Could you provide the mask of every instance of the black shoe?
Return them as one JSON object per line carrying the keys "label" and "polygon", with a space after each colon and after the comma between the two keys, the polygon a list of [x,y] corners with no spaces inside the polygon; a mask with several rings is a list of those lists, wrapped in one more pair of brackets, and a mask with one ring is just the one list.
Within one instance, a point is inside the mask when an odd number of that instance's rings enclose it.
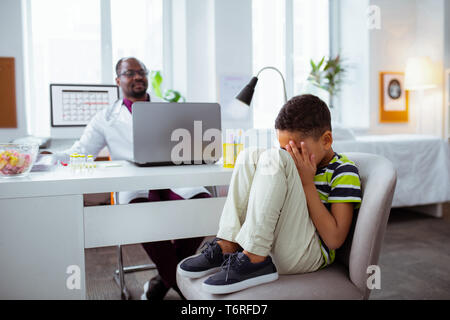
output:
{"label": "black shoe", "polygon": [[200,254],[193,256],[187,258],[181,261],[178,266],[177,271],[180,275],[190,278],[198,278],[220,271],[224,259],[221,247],[217,243],[218,238],[216,238],[212,241],[204,243],[203,249]]}
{"label": "black shoe", "polygon": [[202,289],[206,292],[214,294],[224,294],[238,291],[261,284],[277,280],[278,276],[277,270],[269,255],[262,263],[251,263],[249,258],[243,252],[237,252],[226,256],[226,260],[223,264],[222,270],[205,280],[202,285]]}
{"label": "black shoe", "polygon": [[144,292],[141,296],[141,300],[154,300],[159,301],[163,300],[170,288],[167,288],[159,275],[158,275],[148,281],[144,284]]}

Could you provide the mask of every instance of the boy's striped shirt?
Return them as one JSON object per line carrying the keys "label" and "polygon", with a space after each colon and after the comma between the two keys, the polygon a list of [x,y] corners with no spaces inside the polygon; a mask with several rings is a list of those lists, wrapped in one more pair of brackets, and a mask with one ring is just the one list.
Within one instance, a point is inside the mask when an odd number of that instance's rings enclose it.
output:
{"label": "boy's striped shirt", "polygon": [[[319,194],[320,199],[329,210],[331,210],[331,204],[344,202],[349,203],[354,203],[354,209],[359,209],[362,199],[361,184],[358,170],[355,164],[344,155],[335,153],[334,157],[327,166],[319,168],[317,170],[314,180],[316,188]],[[335,250],[329,250],[320,238],[322,250],[325,260],[323,267],[332,263],[335,257]]]}

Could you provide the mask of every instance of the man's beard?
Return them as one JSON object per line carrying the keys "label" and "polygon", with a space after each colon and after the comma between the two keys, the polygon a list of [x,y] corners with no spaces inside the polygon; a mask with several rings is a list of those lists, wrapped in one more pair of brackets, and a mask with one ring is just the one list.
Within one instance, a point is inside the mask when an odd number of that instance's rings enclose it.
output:
{"label": "man's beard", "polygon": [[144,83],[143,87],[145,87],[142,90],[136,91],[133,89],[130,90],[130,94],[129,95],[134,98],[142,98],[146,96],[147,90],[147,85],[146,87]]}
{"label": "man's beard", "polygon": [[130,93],[130,96],[134,98],[142,98],[146,96],[147,90],[145,89],[137,92],[136,92],[132,90]]}

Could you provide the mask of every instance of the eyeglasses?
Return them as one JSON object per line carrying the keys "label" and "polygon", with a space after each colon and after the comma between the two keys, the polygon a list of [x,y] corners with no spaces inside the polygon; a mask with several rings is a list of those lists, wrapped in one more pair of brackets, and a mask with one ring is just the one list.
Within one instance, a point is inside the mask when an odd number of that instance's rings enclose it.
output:
{"label": "eyeglasses", "polygon": [[137,74],[142,77],[146,77],[148,75],[148,71],[146,70],[129,70],[125,72],[124,72],[118,75],[121,76],[125,76],[129,78],[131,78],[135,76]]}

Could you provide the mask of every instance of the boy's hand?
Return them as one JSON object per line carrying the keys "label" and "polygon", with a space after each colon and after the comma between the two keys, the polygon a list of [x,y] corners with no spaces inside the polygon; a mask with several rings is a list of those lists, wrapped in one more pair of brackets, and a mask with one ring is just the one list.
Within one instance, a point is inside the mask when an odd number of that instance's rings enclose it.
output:
{"label": "boy's hand", "polygon": [[298,149],[294,142],[290,141],[288,145],[285,147],[292,157],[294,161],[300,176],[303,185],[314,184],[314,177],[316,173],[317,167],[315,162],[315,158],[314,154],[310,155],[308,151],[304,142],[301,142],[301,153]]}

